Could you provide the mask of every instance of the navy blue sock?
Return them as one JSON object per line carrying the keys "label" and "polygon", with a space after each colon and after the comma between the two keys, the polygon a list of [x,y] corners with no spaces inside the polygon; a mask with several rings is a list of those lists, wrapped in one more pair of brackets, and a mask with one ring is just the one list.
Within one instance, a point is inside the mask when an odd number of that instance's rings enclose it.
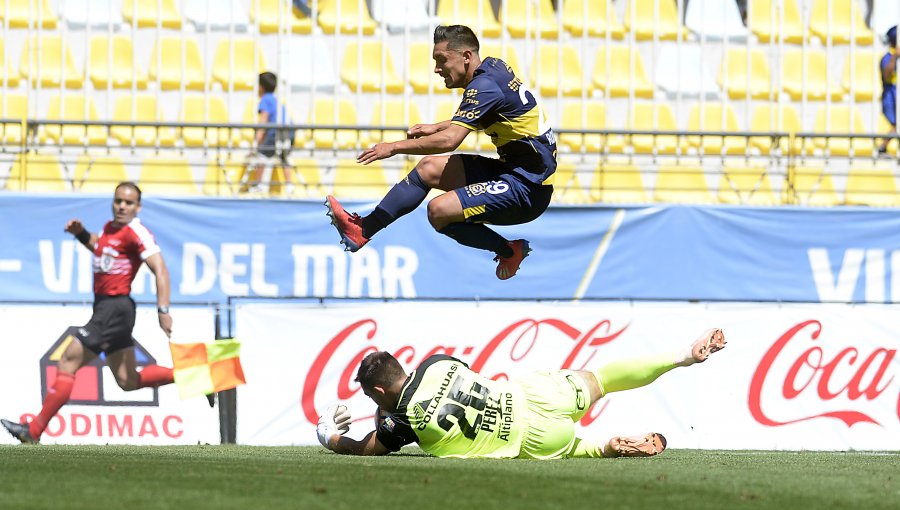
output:
{"label": "navy blue sock", "polygon": [[507,240],[500,235],[483,224],[458,222],[449,224],[438,231],[465,246],[485,250],[493,252],[502,257],[509,257],[513,255],[513,250],[507,245]]}
{"label": "navy blue sock", "polygon": [[427,195],[430,189],[420,178],[418,171],[414,168],[405,178],[393,186],[373,211],[362,219],[362,233],[366,238],[370,238],[379,231],[400,217],[410,212],[420,205]]}

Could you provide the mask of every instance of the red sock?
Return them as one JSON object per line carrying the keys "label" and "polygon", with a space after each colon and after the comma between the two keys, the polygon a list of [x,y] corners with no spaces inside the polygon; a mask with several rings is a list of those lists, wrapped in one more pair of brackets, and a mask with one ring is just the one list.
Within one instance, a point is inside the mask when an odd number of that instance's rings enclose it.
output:
{"label": "red sock", "polygon": [[139,388],[150,387],[154,387],[174,383],[173,371],[172,369],[155,365],[146,365],[139,374]]}
{"label": "red sock", "polygon": [[29,431],[33,439],[39,440],[49,421],[69,399],[75,382],[75,376],[65,373],[58,372],[55,379],[53,386],[49,389],[40,412],[29,424]]}

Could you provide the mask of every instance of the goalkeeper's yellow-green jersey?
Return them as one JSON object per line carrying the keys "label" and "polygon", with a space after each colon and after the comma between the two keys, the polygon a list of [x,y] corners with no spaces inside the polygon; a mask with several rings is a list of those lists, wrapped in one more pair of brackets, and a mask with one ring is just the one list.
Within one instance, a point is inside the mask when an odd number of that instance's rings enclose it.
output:
{"label": "goalkeeper's yellow-green jersey", "polygon": [[471,370],[462,361],[446,355],[435,355],[426,359],[409,377],[405,383],[394,413],[386,418],[376,432],[377,440],[394,452],[415,441],[425,451],[435,456],[467,458],[476,457],[511,458],[519,456],[525,427],[525,394],[518,384],[508,381],[494,381]]}

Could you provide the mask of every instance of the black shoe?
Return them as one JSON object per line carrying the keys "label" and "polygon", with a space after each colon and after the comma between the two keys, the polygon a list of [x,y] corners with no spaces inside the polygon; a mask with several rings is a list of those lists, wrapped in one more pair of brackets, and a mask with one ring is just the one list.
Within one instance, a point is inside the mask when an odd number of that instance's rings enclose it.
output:
{"label": "black shoe", "polygon": [[0,419],[0,422],[8,432],[22,443],[38,443],[31,435],[27,424],[16,423],[5,419]]}
{"label": "black shoe", "polygon": [[208,402],[210,408],[213,408],[215,404],[215,393],[211,393],[206,395],[206,398]]}

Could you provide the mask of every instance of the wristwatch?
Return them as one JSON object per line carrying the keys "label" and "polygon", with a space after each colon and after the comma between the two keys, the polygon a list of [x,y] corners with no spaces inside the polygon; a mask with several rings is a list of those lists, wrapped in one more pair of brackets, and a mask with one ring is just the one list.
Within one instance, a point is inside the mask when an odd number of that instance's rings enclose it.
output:
{"label": "wristwatch", "polygon": [[157,310],[159,314],[169,314],[169,307],[167,306],[159,306]]}

